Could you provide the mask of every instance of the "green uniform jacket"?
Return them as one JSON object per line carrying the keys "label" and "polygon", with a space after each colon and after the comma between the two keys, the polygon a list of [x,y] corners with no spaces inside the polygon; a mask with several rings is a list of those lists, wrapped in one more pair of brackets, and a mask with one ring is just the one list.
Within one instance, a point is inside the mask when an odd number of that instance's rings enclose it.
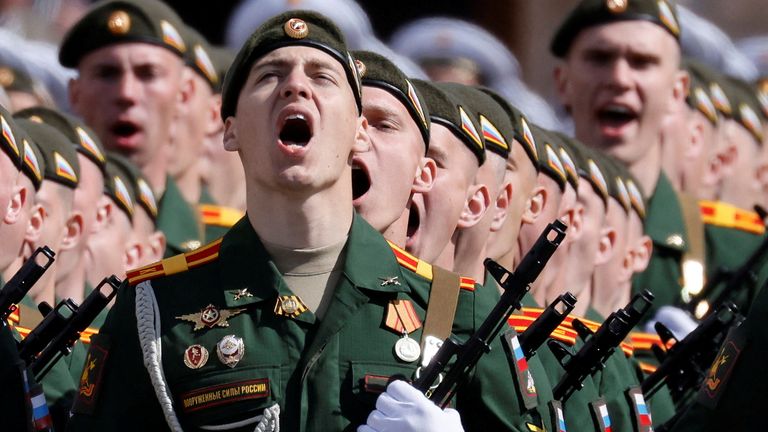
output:
{"label": "green uniform jacket", "polygon": [[202,228],[196,208],[186,202],[176,184],[169,175],[166,180],[166,189],[158,204],[157,228],[165,234],[167,242],[165,257],[169,257],[195,249],[202,244],[203,236]]}
{"label": "green uniform jacket", "polygon": [[[356,215],[349,235],[343,272],[322,322],[307,310],[292,317],[279,314],[278,296],[292,295],[246,218],[242,219],[222,240],[217,257],[211,256],[213,245],[185,256],[190,269],[136,284],[119,293],[118,298],[98,336],[94,336],[71,420],[72,430],[165,430],[167,424],[144,362],[158,361],[156,355],[142,356],[142,347],[152,350],[155,334],[160,334],[161,366],[173,410],[184,430],[196,430],[202,426],[228,424],[253,419],[275,404],[279,405],[281,431],[322,431],[351,430],[365,421],[381,391],[392,377],[412,378],[418,363],[399,360],[392,348],[404,335],[385,326],[388,307],[393,300],[408,300],[416,314],[423,318],[430,285],[400,266],[387,242],[361,218]],[[498,346],[482,359],[478,370],[461,389],[456,401],[468,431],[477,423],[490,430],[523,430],[521,419],[506,412],[514,404],[514,394],[498,384],[512,380],[510,368]],[[477,318],[473,291],[461,290],[454,328],[461,327],[466,335],[473,331]],[[219,357],[217,344],[229,334],[243,339],[244,352],[238,363],[228,368]],[[193,322],[178,318],[188,314],[201,319],[201,311],[211,304],[228,315],[227,326],[215,324],[195,331]],[[142,321],[141,330],[137,331],[137,310],[158,318]],[[197,355],[185,362],[185,355],[192,346],[199,355],[203,347],[208,357]],[[179,257],[163,261],[165,269],[178,268]],[[494,382],[485,382],[484,375],[492,370]],[[230,430],[253,430],[254,423]],[[408,336],[419,341],[420,328]],[[152,312],[152,295],[156,298],[157,312]],[[486,365],[482,362],[500,358],[499,363]],[[236,294],[246,287],[250,296]],[[189,263],[205,261],[198,266]]]}
{"label": "green uniform jacket", "polygon": [[653,244],[653,252],[647,269],[643,272],[636,275],[633,281],[633,293],[641,292],[646,289],[652,292],[655,297],[653,304],[645,316],[645,320],[653,318],[658,308],[664,305],[674,305],[679,303],[682,289],[682,274],[681,265],[683,254],[687,249],[687,235],[680,203],[666,175],[662,171],[655,189],[648,202],[645,229],[646,234],[651,237]]}

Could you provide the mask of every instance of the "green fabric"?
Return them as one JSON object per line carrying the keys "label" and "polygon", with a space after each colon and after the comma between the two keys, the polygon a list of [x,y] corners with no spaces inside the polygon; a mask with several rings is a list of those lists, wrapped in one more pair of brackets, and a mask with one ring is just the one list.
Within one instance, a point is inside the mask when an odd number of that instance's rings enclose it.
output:
{"label": "green fabric", "polygon": [[166,189],[159,203],[157,222],[157,228],[166,235],[167,244],[165,258],[189,251],[188,245],[195,243],[198,247],[202,242],[202,230],[197,209],[186,202],[176,184],[171,178],[167,176]]}
{"label": "green fabric", "polygon": [[680,30],[674,4],[666,0],[629,0],[617,1],[595,0],[581,0],[576,7],[572,9],[558,28],[550,46],[550,51],[557,57],[566,57],[572,43],[581,31],[587,28],[604,24],[615,22],[634,20],[648,21],[658,25],[667,31],[675,38],[679,38]]}
{"label": "green fabric", "polygon": [[[353,430],[354,425],[364,422],[378,395],[365,390],[365,377],[375,375],[386,378],[398,374],[410,378],[416,369],[417,362],[406,363],[394,357],[393,346],[403,336],[382,326],[388,303],[393,299],[410,300],[416,313],[423,318],[430,284],[400,266],[385,240],[359,216],[355,216],[347,244],[343,275],[335,288],[334,296],[322,322],[308,310],[292,319],[275,315],[276,296],[291,293],[245,217],[223,238],[218,259],[198,268],[150,281],[159,309],[163,369],[176,405],[176,411],[185,430],[192,430],[202,425],[227,423],[253,417],[277,401],[281,409],[281,430]],[[94,337],[92,346],[110,347],[93,416],[77,410],[71,421],[74,430],[159,430],[167,427],[143,363],[137,334],[135,312],[135,290],[130,287],[122,290],[99,335]],[[479,430],[472,422],[482,420],[483,430],[523,430],[521,417],[514,415],[514,395],[498,383],[512,380],[508,365],[496,363],[502,348],[494,345],[491,354],[483,358],[456,400],[457,408],[465,414],[466,430]],[[250,379],[268,379],[270,394],[259,398],[224,403],[186,412],[179,400],[181,394],[195,389]],[[229,326],[193,331],[193,325],[175,317],[200,311],[210,303],[222,309],[246,308],[241,314],[228,318]],[[477,316],[483,313],[475,299],[477,291],[462,290],[454,327],[460,339],[467,337],[477,324]],[[216,345],[226,334],[244,338],[245,354],[235,368],[224,366],[217,358]],[[198,370],[184,366],[183,353],[191,344],[200,344],[211,353],[207,363]],[[237,298],[233,294],[246,287],[251,295]],[[416,340],[421,338],[420,329],[409,335]],[[399,284],[381,282],[396,276]],[[253,430],[252,426],[234,430]],[[502,400],[488,400],[498,395]]]}
{"label": "green fabric", "polygon": [[[665,174],[661,173],[655,190],[648,203],[645,230],[646,234],[651,237],[653,244],[653,252],[648,266],[644,272],[635,275],[633,282],[633,293],[642,292],[645,288],[654,294],[655,299],[651,307],[644,317],[645,321],[653,317],[660,306],[679,304],[682,288],[682,274],[681,267],[682,257],[687,247],[687,236],[680,203],[670,183]],[[681,242],[675,240],[680,238]]]}
{"label": "green fabric", "polygon": [[23,152],[20,130],[13,119],[11,113],[7,111],[4,107],[0,106],[0,120],[5,133],[0,134],[0,148],[19,170],[22,168]]}

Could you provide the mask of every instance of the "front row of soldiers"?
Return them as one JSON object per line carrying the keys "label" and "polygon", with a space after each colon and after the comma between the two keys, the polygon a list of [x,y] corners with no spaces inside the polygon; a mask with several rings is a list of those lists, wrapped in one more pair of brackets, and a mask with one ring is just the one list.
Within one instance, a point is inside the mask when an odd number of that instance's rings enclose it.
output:
{"label": "front row of soldiers", "polygon": [[[11,247],[0,248],[4,278],[10,281],[37,247],[49,245],[57,259],[7,317],[2,365],[8,407],[16,407],[14,421],[32,420],[38,429],[66,423],[70,430],[307,430],[416,431],[500,430],[613,431],[750,429],[758,419],[734,412],[744,398],[766,394],[749,386],[750,372],[760,367],[763,294],[703,284],[703,263],[722,261],[732,269],[744,262],[710,244],[717,234],[756,246],[762,233],[752,213],[709,201],[700,239],[690,224],[685,195],[714,199],[739,190],[730,178],[698,183],[706,161],[729,145],[747,146],[763,139],[755,94],[735,89],[726,96],[712,89],[732,82],[692,63],[691,84],[681,70],[676,15],[666,1],[583,1],[569,16],[554,39],[553,52],[562,59],[556,73],[558,91],[574,119],[576,139],[535,126],[510,102],[489,89],[411,79],[380,54],[349,51],[336,25],[316,13],[295,10],[272,18],[256,30],[237,55],[221,88],[224,149],[239,153],[245,173],[247,213],[221,239],[165,260],[156,246],[158,209],[149,185],[172,184],[139,155],[139,167],[102,149],[97,135],[131,146],[127,125],[93,133],[81,120],[39,107],[11,115],[2,110],[3,140],[0,201],[5,214],[0,231]],[[65,39],[61,59],[86,71],[92,54],[126,56],[150,48],[177,53],[182,45],[166,9],[148,15],[139,0],[97,3]],[[68,298],[79,304],[109,273],[127,277],[108,316],[95,319],[98,331],[79,328],[81,343],[75,343],[70,356],[39,373],[46,350],[28,348],[42,318],[33,305]],[[630,332],[639,322],[672,316],[672,329],[656,324],[661,336]],[[53,421],[36,393],[35,377],[41,378]],[[685,306],[705,319],[700,327],[686,314],[667,305]],[[720,140],[717,135],[739,136],[742,127],[749,141]],[[691,153],[697,161],[681,165],[674,155]],[[755,303],[745,320],[726,299],[745,309]],[[696,151],[675,145],[703,143]],[[193,196],[201,193],[194,186],[181,188]],[[9,328],[22,340],[17,350]],[[502,311],[500,323],[487,321]]]}

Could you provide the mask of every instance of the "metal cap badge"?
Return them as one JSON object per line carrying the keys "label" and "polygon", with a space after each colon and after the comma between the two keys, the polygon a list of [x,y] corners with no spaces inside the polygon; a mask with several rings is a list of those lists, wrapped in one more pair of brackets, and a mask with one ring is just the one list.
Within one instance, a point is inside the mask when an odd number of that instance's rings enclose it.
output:
{"label": "metal cap badge", "polygon": [[297,18],[292,18],[285,23],[284,28],[285,33],[290,37],[296,39],[302,39],[308,36],[308,27],[305,21],[301,19]]}

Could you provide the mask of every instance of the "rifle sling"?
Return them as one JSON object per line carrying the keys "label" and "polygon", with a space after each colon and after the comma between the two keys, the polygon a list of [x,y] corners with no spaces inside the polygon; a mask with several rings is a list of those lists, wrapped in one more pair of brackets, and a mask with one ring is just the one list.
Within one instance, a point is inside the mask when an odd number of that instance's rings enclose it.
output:
{"label": "rifle sling", "polygon": [[459,275],[437,266],[432,266],[433,277],[422,334],[421,345],[423,350],[426,335],[429,335],[444,340],[451,334],[452,326],[457,306],[460,289],[460,279]]}

